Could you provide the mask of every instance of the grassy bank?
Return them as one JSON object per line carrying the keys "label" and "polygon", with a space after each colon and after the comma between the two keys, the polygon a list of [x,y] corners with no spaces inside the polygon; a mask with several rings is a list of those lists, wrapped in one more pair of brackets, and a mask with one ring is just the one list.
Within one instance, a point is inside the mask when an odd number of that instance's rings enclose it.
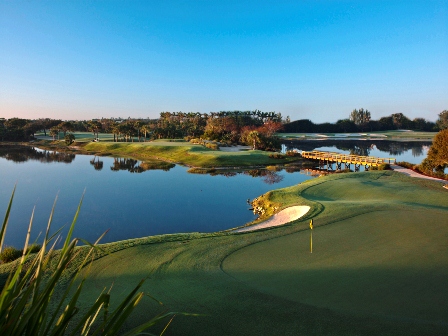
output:
{"label": "grassy bank", "polygon": [[196,145],[186,142],[155,141],[157,142],[135,143],[120,143],[92,142],[87,144],[82,148],[86,151],[102,155],[130,156],[141,160],[154,159],[160,159],[189,166],[202,167],[236,167],[263,166],[297,161],[297,158],[286,158],[283,160],[274,159],[269,157],[271,153],[257,150],[253,151],[227,152],[208,149],[200,145]]}
{"label": "grassy bank", "polygon": [[89,274],[81,301],[81,308],[95,295],[113,282],[113,294],[119,298],[143,278],[147,278],[143,289],[164,303],[162,307],[149,298],[141,305],[128,326],[163,309],[204,314],[196,317],[178,316],[173,322],[166,335],[434,335],[448,333],[447,308],[448,249],[446,242],[448,235],[448,192],[437,182],[415,179],[390,171],[374,171],[321,177],[292,187],[273,191],[259,198],[259,204],[275,203],[283,206],[309,204],[313,206],[314,232],[314,251],[309,253],[309,216],[284,226],[252,233],[236,234],[229,233],[170,235],[137,239],[103,245],[110,254],[99,259],[85,272]]}
{"label": "grassy bank", "polygon": [[228,151],[213,150],[206,147],[181,140],[159,140],[148,142],[124,142],[102,141],[98,142],[86,141],[79,141],[77,137],[76,140],[72,145],[68,146],[62,141],[40,140],[30,143],[21,143],[24,145],[32,145],[44,149],[77,153],[105,156],[128,157],[143,161],[158,160],[181,164],[186,166],[207,168],[216,167],[238,168],[261,167],[272,165],[296,163],[300,164],[303,160],[297,157],[288,157],[286,156],[282,159],[276,159],[268,157],[273,153],[259,150],[253,150],[232,152]]}

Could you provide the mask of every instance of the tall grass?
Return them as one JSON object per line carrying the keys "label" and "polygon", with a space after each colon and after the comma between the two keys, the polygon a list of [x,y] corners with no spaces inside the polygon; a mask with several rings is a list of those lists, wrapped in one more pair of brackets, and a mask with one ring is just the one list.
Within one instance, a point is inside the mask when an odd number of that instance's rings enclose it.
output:
{"label": "tall grass", "polygon": [[[79,238],[72,239],[73,230],[82,204],[82,197],[61,250],[55,251],[55,246],[59,239],[56,235],[61,231],[51,236],[49,234],[55,207],[53,204],[42,246],[37,255],[29,256],[32,250],[28,248],[33,221],[34,209],[31,217],[22,256],[15,268],[11,270],[8,278],[1,291],[0,300],[0,336],[17,335],[114,335],[119,333],[126,320],[145,295],[140,289],[143,284],[143,280],[132,290],[114,310],[110,310],[111,290],[102,292],[84,315],[78,316],[79,309],[77,302],[83,288],[85,279],[76,282],[81,270],[91,259],[101,237],[93,244],[83,241],[90,246],[87,254],[83,258],[78,253],[76,248]],[[122,335],[134,335],[142,332],[164,320],[169,320],[168,324],[163,328],[162,335],[170,323],[175,313],[166,312],[152,318]],[[77,258],[83,259],[75,269],[62,295],[55,295],[55,289],[68,267]],[[14,187],[0,231],[0,254],[3,249],[3,245],[15,192]]]}

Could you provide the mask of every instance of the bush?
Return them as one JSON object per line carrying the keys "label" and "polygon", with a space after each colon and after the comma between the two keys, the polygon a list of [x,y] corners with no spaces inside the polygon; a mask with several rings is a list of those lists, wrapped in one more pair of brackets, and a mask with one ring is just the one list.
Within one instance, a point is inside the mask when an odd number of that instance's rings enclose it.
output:
{"label": "bush", "polygon": [[269,154],[269,158],[278,159],[285,159],[285,156],[283,154],[277,153],[272,153],[274,154]]}
{"label": "bush", "polygon": [[415,164],[414,164],[404,161],[400,162],[395,163],[399,166],[410,169],[414,169],[415,168]]}
{"label": "bush", "polygon": [[206,147],[213,150],[218,150],[219,148],[218,144],[216,143],[205,143],[205,147]]}
{"label": "bush", "polygon": [[292,157],[300,157],[301,155],[301,154],[295,151],[291,150],[287,151],[285,154],[287,155],[285,156]]}
{"label": "bush", "polygon": [[69,133],[65,135],[65,141],[66,145],[70,145],[74,142],[75,138],[75,136],[71,133]]}
{"label": "bush", "polygon": [[2,252],[0,254],[0,260],[4,263],[8,263],[13,261],[21,257],[22,255],[22,251],[15,248],[11,246],[4,248]]}
{"label": "bush", "polygon": [[202,140],[197,138],[193,138],[189,140],[190,143],[197,144],[201,144],[202,142]]}
{"label": "bush", "polygon": [[383,163],[378,166],[374,166],[370,167],[370,170],[380,170],[378,171],[387,170],[391,170],[391,168],[390,164],[386,163]]}

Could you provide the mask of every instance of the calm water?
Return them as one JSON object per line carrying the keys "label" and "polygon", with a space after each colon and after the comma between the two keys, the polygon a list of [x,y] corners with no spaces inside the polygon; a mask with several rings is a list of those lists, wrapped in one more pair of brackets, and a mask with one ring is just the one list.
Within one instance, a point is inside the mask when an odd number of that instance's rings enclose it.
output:
{"label": "calm water", "polygon": [[402,161],[406,161],[412,163],[419,164],[427,155],[428,150],[432,143],[430,142],[402,142],[375,140],[325,140],[325,142],[317,140],[315,141],[311,140],[309,141],[288,141],[283,144],[283,151],[296,149],[308,151],[317,150],[337,152],[345,154],[353,154],[367,156],[372,156],[384,158],[396,158],[397,162]]}
{"label": "calm water", "polygon": [[[17,187],[5,243],[17,247],[22,246],[33,207],[36,205],[33,240],[45,228],[55,196],[59,194],[53,224],[54,229],[70,224],[82,195],[86,190],[81,212],[76,227],[75,236],[94,242],[105,230],[111,229],[102,242],[107,242],[166,233],[187,232],[212,232],[227,229],[245,224],[255,218],[246,201],[254,198],[270,190],[296,184],[311,178],[298,172],[288,173],[284,171],[256,177],[241,173],[234,176],[217,176],[189,174],[185,167],[177,166],[168,170],[149,170],[137,173],[142,170],[139,162],[132,162],[105,157],[97,158],[85,155],[69,155],[35,150],[28,148],[26,152],[6,150],[0,146],[0,217],[2,221],[15,183]],[[258,176],[260,172],[252,171],[252,175]]]}
{"label": "calm water", "polygon": [[[234,174],[235,176],[189,174],[186,167],[169,165],[163,170],[144,170],[149,168],[136,161],[104,157],[96,158],[92,156],[57,153],[28,148],[16,151],[0,145],[0,219],[3,220],[6,209],[13,187],[18,183],[5,243],[17,247],[22,246],[33,207],[36,206],[33,233],[34,240],[45,228],[55,197],[59,194],[53,222],[54,229],[71,223],[84,190],[85,196],[74,234],[89,241],[95,241],[104,231],[111,229],[102,242],[107,242],[159,234],[183,232],[214,232],[242,225],[255,218],[246,202],[270,190],[290,186],[312,178],[299,172],[290,173],[283,171],[274,173],[256,171]],[[297,149],[302,150],[323,150],[383,157],[394,157],[399,161],[420,163],[426,156],[430,142],[346,141],[304,141],[288,142],[283,145],[283,150]]]}

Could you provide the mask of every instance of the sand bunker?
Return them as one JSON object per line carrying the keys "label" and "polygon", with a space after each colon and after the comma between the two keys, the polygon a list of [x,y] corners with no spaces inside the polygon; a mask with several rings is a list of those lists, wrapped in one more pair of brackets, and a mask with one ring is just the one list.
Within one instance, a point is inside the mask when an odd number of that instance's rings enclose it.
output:
{"label": "sand bunker", "polygon": [[305,215],[310,209],[310,207],[301,205],[302,206],[295,206],[289,207],[272,216],[272,217],[265,221],[261,223],[254,225],[234,230],[236,232],[243,232],[252,231],[264,228],[272,227],[282,225],[287,223],[298,219]]}

